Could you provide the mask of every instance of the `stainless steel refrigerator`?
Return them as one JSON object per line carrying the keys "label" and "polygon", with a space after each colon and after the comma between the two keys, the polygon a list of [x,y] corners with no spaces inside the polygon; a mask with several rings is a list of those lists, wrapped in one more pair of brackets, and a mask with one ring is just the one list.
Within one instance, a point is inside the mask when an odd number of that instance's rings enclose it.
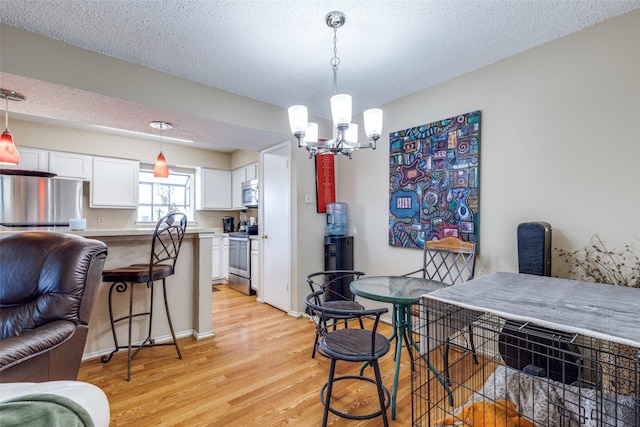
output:
{"label": "stainless steel refrigerator", "polygon": [[82,180],[58,179],[52,174],[24,171],[16,171],[0,170],[0,225],[7,227],[38,227],[69,226],[69,218],[82,218]]}

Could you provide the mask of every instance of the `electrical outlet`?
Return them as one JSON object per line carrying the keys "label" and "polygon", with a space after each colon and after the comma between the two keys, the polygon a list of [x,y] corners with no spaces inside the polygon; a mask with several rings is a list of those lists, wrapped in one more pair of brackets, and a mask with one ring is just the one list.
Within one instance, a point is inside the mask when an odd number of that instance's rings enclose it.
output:
{"label": "electrical outlet", "polygon": [[311,194],[305,194],[305,203],[308,204],[312,204],[313,202],[313,195]]}
{"label": "electrical outlet", "polygon": [[214,226],[217,226],[218,224],[218,217],[210,217],[210,224]]}
{"label": "electrical outlet", "polygon": [[102,216],[98,216],[97,219],[98,225],[104,225],[105,223],[105,218]]}

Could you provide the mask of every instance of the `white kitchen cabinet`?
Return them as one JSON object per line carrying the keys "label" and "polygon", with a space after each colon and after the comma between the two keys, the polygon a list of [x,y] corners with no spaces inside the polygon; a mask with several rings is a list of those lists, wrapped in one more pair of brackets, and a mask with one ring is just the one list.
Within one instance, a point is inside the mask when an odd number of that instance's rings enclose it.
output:
{"label": "white kitchen cabinet", "polygon": [[222,276],[227,282],[229,277],[229,237],[222,237]]}
{"label": "white kitchen cabinet", "polygon": [[231,187],[231,171],[216,169],[198,168],[196,172],[196,210],[228,210],[232,208]]}
{"label": "white kitchen cabinet", "polygon": [[91,180],[92,160],[92,156],[63,152],[55,152],[53,151],[48,153],[49,155],[49,171],[62,178],[70,178],[86,180]]}
{"label": "white kitchen cabinet", "polygon": [[257,292],[259,292],[260,286],[260,280],[259,257],[259,240],[255,239],[250,240],[251,245],[250,256],[250,266],[251,284],[251,288]]}
{"label": "white kitchen cabinet", "polygon": [[241,186],[242,182],[246,181],[246,172],[244,168],[240,168],[232,171],[232,207],[235,209],[243,209],[242,198],[242,191]]}
{"label": "white kitchen cabinet", "polygon": [[214,236],[212,239],[212,280],[216,281],[222,279],[222,237],[218,237]]}
{"label": "white kitchen cabinet", "polygon": [[92,176],[90,188],[90,207],[95,208],[137,208],[138,202],[139,176],[139,162],[130,160],[111,158],[93,157],[92,172]]}
{"label": "white kitchen cabinet", "polygon": [[2,164],[0,168],[5,169],[15,169],[32,171],[49,172],[49,163],[48,151],[37,149],[17,146],[20,157],[20,161],[18,165]]}
{"label": "white kitchen cabinet", "polygon": [[258,164],[257,162],[245,166],[246,180],[250,180],[259,178],[258,177]]}
{"label": "white kitchen cabinet", "polygon": [[232,170],[232,207],[235,209],[246,209],[242,203],[242,190],[241,185],[243,182],[257,178],[257,163],[254,163]]}

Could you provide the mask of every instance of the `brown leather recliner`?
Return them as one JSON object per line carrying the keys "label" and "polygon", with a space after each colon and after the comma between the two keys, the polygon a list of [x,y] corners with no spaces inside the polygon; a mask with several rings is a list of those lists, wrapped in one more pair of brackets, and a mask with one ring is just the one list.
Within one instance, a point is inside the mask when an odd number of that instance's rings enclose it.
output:
{"label": "brown leather recliner", "polygon": [[106,245],[102,242],[73,235],[50,232],[25,232],[7,235],[0,238],[0,383],[21,381],[38,382],[53,380],[76,380],[88,332],[88,324],[100,282],[107,251]]}

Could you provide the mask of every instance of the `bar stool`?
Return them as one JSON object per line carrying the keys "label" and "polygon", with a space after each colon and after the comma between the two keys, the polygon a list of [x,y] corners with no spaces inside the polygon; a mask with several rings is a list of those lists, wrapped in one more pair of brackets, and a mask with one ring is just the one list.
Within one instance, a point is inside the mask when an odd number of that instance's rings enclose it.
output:
{"label": "bar stool", "polygon": [[[378,360],[390,350],[390,343],[388,339],[377,332],[380,316],[389,310],[385,307],[371,310],[361,309],[345,309],[331,308],[321,304],[320,299],[325,292],[321,290],[309,294],[306,299],[306,304],[317,316],[340,316],[344,319],[348,317],[356,319],[369,318],[373,319],[373,325],[371,329],[350,328],[331,330],[324,334],[320,340],[319,345],[322,354],[330,359],[329,379],[320,390],[320,399],[324,406],[322,427],[327,425],[329,412],[344,418],[356,420],[364,420],[381,416],[384,427],[388,427],[387,410],[391,401],[389,393],[382,383]],[[373,383],[376,387],[380,409],[371,413],[361,415],[342,411],[331,406],[332,390],[335,383],[342,380],[355,381],[364,381]],[[336,360],[360,363],[367,362],[374,368],[374,378],[369,378],[362,375],[351,375],[335,376]]]}
{"label": "bar stool", "polygon": [[[166,289],[166,278],[174,274],[175,266],[188,221],[183,213],[171,213],[160,219],[156,225],[152,240],[150,260],[148,264],[136,264],[110,270],[104,270],[102,277],[104,282],[112,282],[109,292],[109,312],[115,348],[109,355],[105,355],[101,359],[103,363],[109,362],[113,355],[121,349],[127,349],[128,354],[127,377],[128,382],[131,376],[131,362],[143,347],[166,345],[174,345],[178,354],[179,360],[183,358],[177,342],[169,310]],[[154,282],[162,279],[164,304],[173,342],[157,343],[151,336],[153,313],[153,306]],[[133,313],[133,292],[135,284],[144,284],[150,289],[149,310],[144,312]],[[141,344],[131,344],[132,326],[132,319],[141,316],[148,316],[149,320],[147,336]],[[113,291],[123,293],[129,290],[129,311],[127,315],[114,319],[113,308]],[[116,330],[116,324],[124,320],[128,321],[128,345],[119,345]],[[137,349],[132,354],[132,348]]]}

